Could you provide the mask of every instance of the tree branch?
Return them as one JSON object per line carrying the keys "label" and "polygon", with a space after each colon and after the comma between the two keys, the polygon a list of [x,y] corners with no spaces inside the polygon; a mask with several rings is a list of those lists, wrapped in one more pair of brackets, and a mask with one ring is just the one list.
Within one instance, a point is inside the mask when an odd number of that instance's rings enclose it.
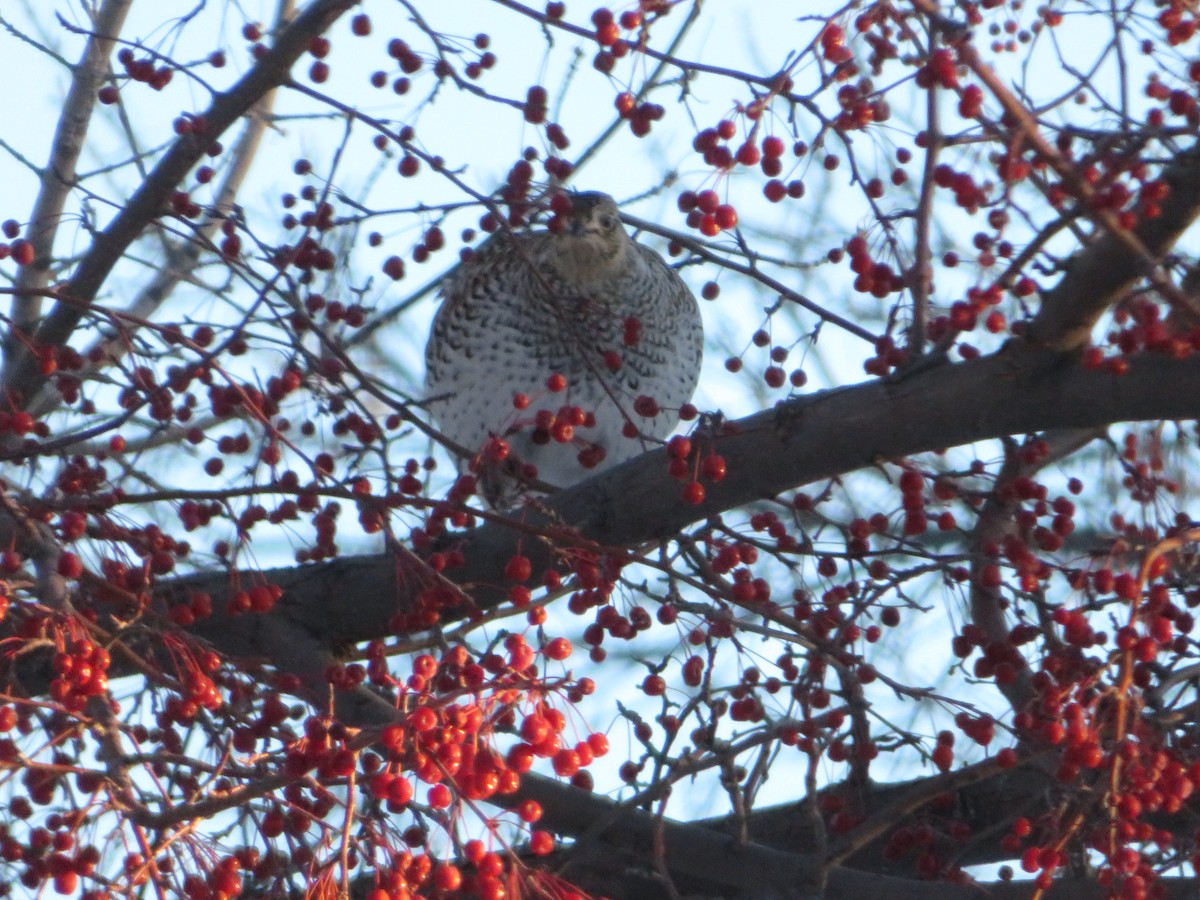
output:
{"label": "tree branch", "polygon": [[[41,295],[36,292],[47,287],[55,238],[58,232],[67,198],[74,185],[77,161],[82,151],[98,91],[108,72],[107,62],[133,0],[106,0],[94,19],[93,30],[80,61],[75,65],[70,86],[59,116],[48,162],[40,173],[40,187],[29,221],[27,237],[34,249],[34,263],[21,268],[16,278],[11,329],[15,334],[31,330],[41,312]],[[10,355],[20,342],[10,333],[6,349]]]}
{"label": "tree branch", "polygon": [[[890,459],[1017,434],[1033,433],[1052,428],[1100,428],[1116,422],[1195,418],[1200,411],[1200,355],[1181,360],[1147,354],[1132,358],[1125,376],[1087,369],[1063,354],[1039,352],[1001,354],[964,363],[931,368],[896,380],[879,380],[803,396],[728,425],[729,434],[713,439],[712,448],[726,457],[728,473],[723,482],[707,485],[707,498],[700,507],[685,505],[668,473],[665,450],[653,451],[523,511],[521,529],[496,521],[462,534],[458,542],[466,564],[443,574],[467,590],[479,608],[493,608],[508,595],[503,569],[518,549],[532,560],[534,584],[563,547],[631,548],[675,534],[688,524],[815,481],[835,477]],[[207,590],[217,605],[231,584],[268,580],[287,592],[273,614],[296,618],[333,642],[359,642],[391,634],[393,616],[414,609],[417,595],[425,584],[409,564],[401,565],[389,553],[339,560],[326,564],[233,575],[221,572],[180,579],[164,587],[167,596],[188,590]],[[249,624],[217,615],[196,625],[192,631],[234,654],[245,647],[240,633]],[[466,610],[445,610],[446,620],[460,616]]]}
{"label": "tree branch", "polygon": [[[1032,344],[1063,350],[1079,348],[1089,343],[1092,330],[1102,314],[1125,295],[1138,280],[1148,275],[1148,261],[1112,232],[1105,232],[1089,245],[1076,252],[1067,263],[1067,271],[1056,286],[1042,295],[1041,308],[1025,334]],[[1157,260],[1167,253],[1183,233],[1200,215],[1200,148],[1199,144],[1180,154],[1163,172],[1160,178],[1170,186],[1170,193],[1162,202],[1159,214],[1153,218],[1142,218],[1132,232],[1137,241]]]}
{"label": "tree branch", "polygon": [[[271,90],[287,82],[292,65],[309,48],[311,37],[323,33],[338,17],[355,4],[354,0],[316,0],[288,26],[281,30],[274,45],[231,90],[218,94],[200,116],[208,127],[203,135],[189,133],[180,137],[103,231],[98,233],[93,244],[61,291],[62,298],[37,329],[34,340],[37,346],[55,346],[67,341],[114,267],[148,225],[164,213],[171,193],[209,148],[230,127]],[[10,397],[19,397],[23,403],[34,396],[43,381],[32,353],[23,344],[8,355],[0,381]]]}

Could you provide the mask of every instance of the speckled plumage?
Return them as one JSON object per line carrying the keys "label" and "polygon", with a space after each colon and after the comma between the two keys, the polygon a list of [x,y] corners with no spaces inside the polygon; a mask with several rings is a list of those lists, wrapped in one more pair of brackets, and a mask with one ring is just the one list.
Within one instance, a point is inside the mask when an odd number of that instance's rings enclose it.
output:
{"label": "speckled plumage", "polygon": [[[678,274],[653,251],[634,242],[621,225],[614,200],[603,193],[573,193],[564,230],[495,235],[445,280],[443,296],[426,348],[428,406],[443,434],[468,452],[478,453],[493,434],[508,441],[513,459],[536,465],[538,480],[563,488],[638,454],[669,433],[678,421],[678,408],[690,400],[699,375],[704,336],[696,300]],[[577,426],[571,443],[559,443],[536,430],[534,422],[539,409],[557,414],[568,405],[596,414],[594,427]],[[505,475],[497,466],[482,467],[484,494],[496,507],[515,500],[519,486],[510,461]],[[633,408],[640,394],[654,398],[662,409],[655,417],[642,417]],[[589,469],[580,464],[579,453],[592,447],[603,448],[603,460]],[[640,321],[640,338],[627,345],[625,324],[631,316]],[[546,380],[556,372],[568,380],[565,392],[551,393]],[[532,401],[526,410],[514,409],[513,396],[521,392]],[[613,350],[620,358],[619,368],[610,372],[604,355]],[[637,438],[622,435],[627,421],[638,427]]]}

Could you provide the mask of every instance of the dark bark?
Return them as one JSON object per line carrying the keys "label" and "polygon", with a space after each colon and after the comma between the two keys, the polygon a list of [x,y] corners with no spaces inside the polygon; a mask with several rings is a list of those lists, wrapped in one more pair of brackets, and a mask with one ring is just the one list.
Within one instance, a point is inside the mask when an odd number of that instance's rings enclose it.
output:
{"label": "dark bark", "polygon": [[[1123,377],[1084,368],[1071,356],[1036,352],[1009,352],[970,362],[935,367],[895,380],[881,379],[797,398],[728,425],[730,433],[712,440],[713,447],[728,460],[728,475],[721,483],[707,485],[706,503],[696,508],[679,499],[679,486],[667,474],[665,451],[654,451],[549,499],[541,509],[527,508],[518,529],[499,521],[465,532],[457,542],[465,557],[465,566],[443,574],[468,591],[479,608],[490,608],[505,598],[504,567],[518,548],[534,562],[534,583],[555,560],[555,550],[575,546],[628,549],[674,535],[693,522],[823,479],[842,475],[886,460],[1016,434],[1036,433],[1048,428],[1094,428],[1125,421],[1188,419],[1200,414],[1200,356],[1179,360],[1147,354],[1134,359]],[[394,615],[412,610],[416,594],[431,582],[407,558],[383,554],[239,575],[236,583],[274,582],[287,590],[277,612],[335,643],[358,642],[388,635]],[[254,619],[230,620],[218,616],[197,625],[193,632],[231,652],[253,646]],[[236,580],[226,573],[209,573],[175,582],[165,593],[189,589],[206,590],[219,600]]]}

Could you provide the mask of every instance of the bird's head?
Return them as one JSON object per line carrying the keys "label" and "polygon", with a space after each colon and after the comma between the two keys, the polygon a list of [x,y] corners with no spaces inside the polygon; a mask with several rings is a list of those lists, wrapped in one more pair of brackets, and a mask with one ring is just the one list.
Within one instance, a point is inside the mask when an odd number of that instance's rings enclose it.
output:
{"label": "bird's head", "polygon": [[609,269],[623,264],[631,240],[622,225],[616,203],[609,195],[599,192],[579,192],[570,194],[571,207],[569,213],[562,217],[555,231],[554,251],[556,258],[553,264],[565,275],[578,278],[600,277]]}

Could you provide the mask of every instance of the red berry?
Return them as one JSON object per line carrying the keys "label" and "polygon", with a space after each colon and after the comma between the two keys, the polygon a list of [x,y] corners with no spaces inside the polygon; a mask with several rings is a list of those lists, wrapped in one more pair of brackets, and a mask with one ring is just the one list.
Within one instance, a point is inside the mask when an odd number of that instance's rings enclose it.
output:
{"label": "red berry", "polygon": [[508,561],[505,571],[505,578],[510,581],[521,583],[528,581],[532,574],[532,566],[531,561],[528,557],[521,555],[515,555]]}
{"label": "red berry", "polygon": [[671,438],[667,446],[668,453],[672,458],[681,459],[685,459],[691,455],[692,447],[692,443],[689,438],[680,435]]}
{"label": "red berry", "polygon": [[645,395],[639,395],[634,402],[634,411],[640,416],[647,418],[651,418],[659,414],[660,409],[656,400],[652,397]]}
{"label": "red berry", "polygon": [[81,560],[76,554],[69,552],[64,552],[59,558],[57,567],[58,573],[64,577],[73,579],[79,577],[83,572],[83,565]]}
{"label": "red berry", "polygon": [[31,264],[34,260],[34,247],[27,239],[18,239],[11,244],[10,249],[12,259],[20,266],[26,266]]}
{"label": "red berry", "polygon": [[428,796],[428,802],[431,807],[438,808],[445,808],[451,805],[452,799],[452,795],[448,786],[444,784],[436,784],[429,789]]}
{"label": "red berry", "polygon": [[711,453],[705,457],[701,463],[701,474],[707,481],[718,482],[723,480],[726,474],[726,463],[725,458],[715,453]]}

